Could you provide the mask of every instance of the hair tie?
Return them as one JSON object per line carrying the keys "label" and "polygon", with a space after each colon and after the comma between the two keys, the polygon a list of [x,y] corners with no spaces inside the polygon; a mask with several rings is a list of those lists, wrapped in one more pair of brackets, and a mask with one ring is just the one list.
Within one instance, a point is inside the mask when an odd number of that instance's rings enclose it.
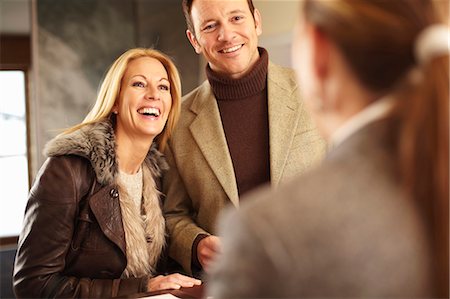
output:
{"label": "hair tie", "polygon": [[416,39],[415,44],[415,56],[416,60],[419,65],[423,65],[427,63],[434,58],[441,56],[448,55],[449,53],[449,27],[441,24],[437,24],[433,25],[430,25],[420,32]]}

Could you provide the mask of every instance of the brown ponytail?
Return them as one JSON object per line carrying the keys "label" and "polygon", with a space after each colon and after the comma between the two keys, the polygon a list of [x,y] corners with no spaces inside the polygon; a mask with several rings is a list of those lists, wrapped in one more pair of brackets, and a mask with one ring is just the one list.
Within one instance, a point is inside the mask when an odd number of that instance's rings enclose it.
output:
{"label": "brown ponytail", "polygon": [[435,265],[437,287],[439,291],[438,296],[448,298],[449,276],[449,81],[449,56],[434,59],[429,63],[421,67],[419,82],[408,94],[408,101],[401,101],[402,105],[400,110],[402,118],[399,143],[399,154],[401,165],[402,176],[406,188],[418,202],[426,215],[431,229],[430,239],[433,245],[436,256]]}

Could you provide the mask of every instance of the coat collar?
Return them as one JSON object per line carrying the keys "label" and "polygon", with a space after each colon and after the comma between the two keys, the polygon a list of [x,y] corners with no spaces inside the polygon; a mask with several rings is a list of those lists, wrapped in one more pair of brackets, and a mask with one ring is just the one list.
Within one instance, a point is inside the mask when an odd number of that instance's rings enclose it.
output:
{"label": "coat collar", "polygon": [[225,192],[235,206],[239,206],[239,201],[238,192],[234,170],[225,135],[223,129],[219,109],[210,85],[206,80],[201,86],[190,108],[197,116],[192,123],[189,128],[195,140],[201,151],[223,188]]}
{"label": "coat collar", "polygon": [[[43,152],[47,156],[76,155],[83,157],[89,160],[94,170],[98,182],[103,185],[107,185],[115,183],[118,171],[118,165],[116,159],[116,151],[115,136],[113,126],[110,120],[105,120],[88,124],[75,131],[68,134],[62,134],[56,137],[47,143]],[[158,151],[155,143],[153,143],[148,153],[144,162],[155,178],[161,177],[163,171],[169,168],[162,154]]]}
{"label": "coat collar", "polygon": [[[273,186],[278,185],[287,161],[288,155],[297,127],[300,117],[300,103],[296,94],[297,90],[297,85],[290,70],[277,66],[269,62],[268,77],[268,97],[271,179]],[[239,205],[238,191],[232,162],[222,124],[219,109],[209,82],[205,81],[199,88],[195,98],[191,104],[190,109],[196,116],[189,128],[197,144],[227,195],[235,206]]]}

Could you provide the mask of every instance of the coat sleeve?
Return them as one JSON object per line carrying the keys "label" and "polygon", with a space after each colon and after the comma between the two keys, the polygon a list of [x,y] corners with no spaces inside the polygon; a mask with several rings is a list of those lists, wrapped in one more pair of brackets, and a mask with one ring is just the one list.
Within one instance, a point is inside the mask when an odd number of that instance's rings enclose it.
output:
{"label": "coat sleeve", "polygon": [[192,200],[186,190],[184,183],[181,178],[170,146],[168,146],[165,155],[170,168],[163,177],[163,191],[166,196],[163,209],[166,218],[168,231],[170,236],[169,243],[169,255],[179,263],[188,273],[192,274],[192,247],[197,236],[201,234],[209,235],[210,234],[198,226],[193,219],[194,215],[194,210],[192,204]]}
{"label": "coat sleeve", "polygon": [[108,297],[145,291],[147,279],[96,279],[67,276],[64,273],[66,258],[73,236],[79,200],[89,191],[89,180],[82,180],[83,176],[88,176],[89,167],[83,167],[81,163],[72,163],[80,157],[54,157],[47,160],[41,169],[30,192],[26,209],[22,231],[19,240],[14,269],[13,284],[16,297],[20,298],[43,297]]}

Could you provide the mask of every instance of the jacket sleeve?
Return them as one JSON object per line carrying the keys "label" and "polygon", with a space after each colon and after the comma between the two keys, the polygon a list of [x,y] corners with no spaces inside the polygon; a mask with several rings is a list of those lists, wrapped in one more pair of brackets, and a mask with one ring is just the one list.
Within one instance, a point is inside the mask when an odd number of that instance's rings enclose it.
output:
{"label": "jacket sleeve", "polygon": [[280,255],[274,255],[269,252],[275,246],[266,244],[265,240],[272,244],[278,242],[277,237],[272,235],[268,236],[262,234],[266,227],[265,223],[261,223],[264,228],[257,227],[255,228],[254,221],[250,220],[251,215],[241,210],[227,209],[219,219],[219,234],[222,238],[222,255],[213,266],[211,276],[207,286],[207,297],[216,299],[223,298],[265,298],[272,297],[271,289],[283,285],[278,280],[280,277],[279,267],[276,262]]}
{"label": "jacket sleeve", "polygon": [[170,238],[169,241],[169,255],[179,263],[189,274],[193,274],[192,267],[192,247],[197,236],[201,234],[208,235],[210,234],[198,226],[193,219],[194,215],[192,200],[186,190],[184,183],[181,178],[170,146],[168,146],[165,155],[170,168],[163,177],[163,191],[166,196],[163,209],[166,218],[167,226]]}
{"label": "jacket sleeve", "polygon": [[66,258],[74,233],[75,221],[78,211],[78,204],[81,199],[89,191],[90,181],[82,178],[92,177],[86,163],[73,163],[77,159],[83,158],[66,156],[49,158],[42,167],[30,192],[24,218],[23,228],[20,236],[14,269],[13,284],[15,293],[18,298],[45,297],[112,297],[125,294],[142,292],[146,290],[147,278],[137,279],[96,279],[67,276],[64,273]]}

